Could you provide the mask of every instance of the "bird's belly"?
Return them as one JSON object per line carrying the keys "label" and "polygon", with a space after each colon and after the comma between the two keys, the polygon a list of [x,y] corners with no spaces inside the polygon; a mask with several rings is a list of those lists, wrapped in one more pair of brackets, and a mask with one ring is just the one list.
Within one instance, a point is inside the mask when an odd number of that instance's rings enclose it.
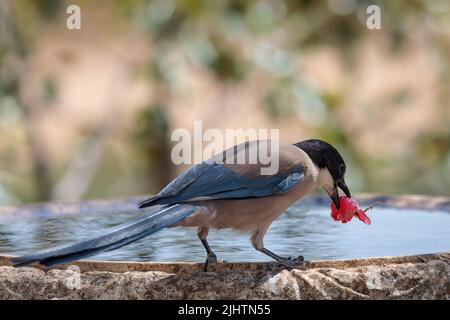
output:
{"label": "bird's belly", "polygon": [[290,204],[285,203],[279,199],[272,199],[273,197],[243,199],[209,200],[201,203],[198,210],[194,213],[174,226],[193,227],[197,227],[204,226],[209,228],[218,229],[228,228],[243,232],[250,232],[260,229],[263,225],[268,225],[287,209]]}
{"label": "bird's belly", "polygon": [[213,217],[208,223],[208,227],[218,229],[229,228],[243,232],[251,232],[267,226],[287,209],[290,204],[285,201],[274,196],[270,197],[237,200],[219,200],[215,203],[216,211]]}

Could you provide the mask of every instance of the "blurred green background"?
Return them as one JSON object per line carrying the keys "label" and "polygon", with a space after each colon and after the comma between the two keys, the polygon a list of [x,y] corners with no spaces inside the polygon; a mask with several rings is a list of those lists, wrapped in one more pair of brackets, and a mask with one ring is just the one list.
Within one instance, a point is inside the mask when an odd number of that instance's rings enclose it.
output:
{"label": "blurred green background", "polygon": [[[333,0],[324,1],[264,0],[255,1],[147,0],[60,1],[56,0],[0,0],[0,206],[36,201],[112,197],[153,193],[186,167],[173,166],[170,159],[172,129],[181,128],[193,129],[193,120],[203,120],[205,128],[279,128],[281,140],[293,142],[313,137],[329,141],[342,152],[348,164],[348,183],[353,191],[399,194],[409,193],[449,195],[450,182],[450,2],[445,0],[377,1]],[[381,7],[382,30],[368,30],[366,7],[374,3]],[[66,29],[67,5],[78,4],[81,8],[81,30]]]}

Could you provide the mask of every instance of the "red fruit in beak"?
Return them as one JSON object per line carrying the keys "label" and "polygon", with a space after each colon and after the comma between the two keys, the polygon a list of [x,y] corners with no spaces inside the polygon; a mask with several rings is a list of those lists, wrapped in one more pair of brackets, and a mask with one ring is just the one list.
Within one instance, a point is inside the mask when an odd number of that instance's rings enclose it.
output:
{"label": "red fruit in beak", "polygon": [[370,224],[372,220],[364,213],[369,209],[363,210],[359,209],[357,201],[351,198],[344,196],[339,197],[340,203],[340,207],[338,211],[336,207],[333,202],[331,205],[331,215],[334,220],[339,221],[343,223],[347,223],[349,221],[355,216],[359,219],[366,224]]}
{"label": "red fruit in beak", "polygon": [[364,223],[368,225],[372,224],[371,223],[371,222],[370,218],[366,215],[364,210],[359,209],[357,213],[354,215],[356,216]]}

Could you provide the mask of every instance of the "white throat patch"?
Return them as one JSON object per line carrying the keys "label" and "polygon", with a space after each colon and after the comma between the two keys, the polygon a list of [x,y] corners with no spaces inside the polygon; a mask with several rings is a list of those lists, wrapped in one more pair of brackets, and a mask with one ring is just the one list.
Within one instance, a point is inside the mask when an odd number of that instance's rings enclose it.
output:
{"label": "white throat patch", "polygon": [[318,187],[321,188],[326,188],[327,190],[332,192],[334,181],[328,169],[326,168],[322,168],[324,169],[319,169],[318,183]]}

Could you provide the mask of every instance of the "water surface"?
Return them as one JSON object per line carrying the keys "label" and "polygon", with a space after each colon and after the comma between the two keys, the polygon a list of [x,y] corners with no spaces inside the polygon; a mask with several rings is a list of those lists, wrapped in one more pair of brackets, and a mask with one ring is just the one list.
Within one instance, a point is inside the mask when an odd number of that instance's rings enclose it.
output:
{"label": "water surface", "polygon": [[[450,251],[450,213],[439,211],[430,211],[411,209],[376,208],[368,212],[373,224],[368,226],[356,219],[346,224],[332,220],[327,207],[310,207],[294,206],[272,224],[265,238],[265,246],[279,255],[296,257],[301,253],[307,260],[320,259],[353,258],[395,255],[402,255]],[[125,222],[142,213],[135,211],[131,213],[89,214],[54,217],[18,218],[0,221],[0,253],[20,255],[62,244],[75,242],[100,235],[107,229]],[[164,229],[164,230],[119,249],[94,256],[99,260],[162,261],[204,261],[205,255],[203,247],[197,238],[195,229],[181,228]],[[252,248],[247,236],[228,230],[211,230],[208,238],[211,246],[220,259],[224,259],[230,262],[255,261],[270,261],[270,258]]]}

